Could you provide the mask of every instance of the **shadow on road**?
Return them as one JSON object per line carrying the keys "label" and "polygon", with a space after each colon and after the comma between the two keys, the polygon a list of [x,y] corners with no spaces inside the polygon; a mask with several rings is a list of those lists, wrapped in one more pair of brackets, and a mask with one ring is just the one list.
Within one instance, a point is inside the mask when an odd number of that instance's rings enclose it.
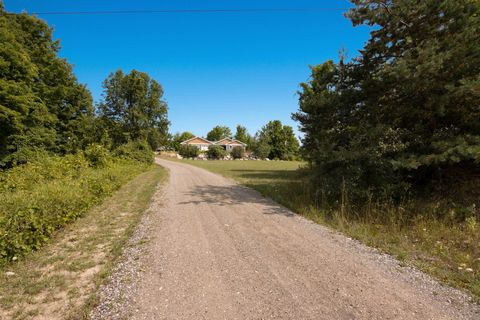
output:
{"label": "shadow on road", "polygon": [[263,197],[255,191],[245,187],[237,185],[227,186],[222,186],[206,185],[204,186],[197,186],[193,188],[193,190],[183,193],[190,199],[187,201],[179,202],[178,205],[196,205],[200,206],[205,204],[219,206],[245,205],[256,204],[260,206],[258,208],[265,214],[278,214],[290,217],[294,215],[291,211],[275,203],[271,200]]}

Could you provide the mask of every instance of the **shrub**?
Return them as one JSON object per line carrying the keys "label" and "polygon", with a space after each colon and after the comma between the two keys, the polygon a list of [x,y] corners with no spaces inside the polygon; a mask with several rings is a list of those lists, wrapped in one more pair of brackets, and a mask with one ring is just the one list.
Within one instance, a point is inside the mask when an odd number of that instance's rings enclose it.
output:
{"label": "shrub", "polygon": [[47,151],[40,147],[19,147],[16,151],[5,157],[0,163],[0,168],[10,168],[19,165],[37,161],[42,159],[51,155],[52,153]]}
{"label": "shrub", "polygon": [[91,166],[96,167],[105,167],[110,159],[110,152],[103,146],[99,144],[91,144],[85,149],[84,154],[86,159],[90,164]]}
{"label": "shrub", "polygon": [[48,240],[53,232],[79,217],[87,210],[104,199],[133,177],[146,169],[148,165],[136,161],[121,159],[113,159],[102,167],[91,167],[81,152],[76,155],[69,155],[64,157],[52,156],[4,171],[0,171],[0,263],[8,261],[15,256],[20,256],[37,249]]}
{"label": "shrub", "polygon": [[200,152],[199,148],[195,147],[197,146],[187,145],[181,145],[179,149],[179,153],[182,157],[187,158],[194,158],[198,156]]}
{"label": "shrub", "polygon": [[240,159],[244,157],[245,153],[245,151],[243,147],[237,146],[233,148],[231,154],[234,159]]}
{"label": "shrub", "polygon": [[264,143],[258,143],[260,144],[256,145],[253,151],[254,151],[254,155],[258,158],[263,159],[267,158],[270,153],[271,149],[271,148],[268,144]]}
{"label": "shrub", "polygon": [[217,145],[212,145],[210,146],[209,147],[207,153],[208,158],[213,159],[220,159],[224,158],[227,154],[226,150],[222,147]]}
{"label": "shrub", "polygon": [[135,141],[131,141],[127,143],[116,148],[113,153],[116,156],[123,159],[129,159],[138,161],[149,164],[153,163],[153,152],[149,145],[146,141],[139,140]]}

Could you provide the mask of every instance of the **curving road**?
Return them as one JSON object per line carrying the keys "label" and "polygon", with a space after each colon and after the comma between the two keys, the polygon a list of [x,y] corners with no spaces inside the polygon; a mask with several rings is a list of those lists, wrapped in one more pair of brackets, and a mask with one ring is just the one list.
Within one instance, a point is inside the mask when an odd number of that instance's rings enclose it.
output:
{"label": "curving road", "polygon": [[424,274],[410,268],[400,267],[398,262],[329,229],[310,222],[266,199],[254,191],[238,185],[227,179],[199,168],[176,162],[158,159],[158,163],[170,170],[170,180],[164,191],[164,205],[158,208],[160,221],[150,244],[146,268],[140,280],[134,303],[134,319],[423,319],[480,319],[479,307],[468,303],[468,297],[455,290],[443,287]]}

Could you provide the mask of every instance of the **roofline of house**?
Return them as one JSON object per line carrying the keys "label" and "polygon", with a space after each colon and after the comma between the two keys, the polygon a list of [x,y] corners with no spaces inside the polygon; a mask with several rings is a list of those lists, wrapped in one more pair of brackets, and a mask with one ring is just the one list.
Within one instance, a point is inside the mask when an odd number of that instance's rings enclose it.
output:
{"label": "roofline of house", "polygon": [[215,145],[219,145],[219,142],[223,140],[227,140],[226,139],[230,140],[230,142],[234,142],[240,145],[246,146],[247,144],[244,143],[236,139],[235,139],[226,138],[222,139],[216,142],[214,142]]}
{"label": "roofline of house", "polygon": [[198,139],[202,140],[210,144],[214,145],[215,143],[206,139],[201,137],[196,136],[192,138],[191,138],[180,143],[181,144],[185,144],[192,140],[197,139]]}
{"label": "roofline of house", "polygon": [[[234,142],[229,145],[237,143],[236,144],[238,145],[247,146],[247,144],[240,141],[236,139],[228,138],[224,138],[218,141],[214,142],[201,137],[196,136],[192,138],[191,138],[180,143],[182,145],[187,143],[195,139],[199,139],[204,141],[208,144],[215,145],[228,145],[226,144],[220,144],[218,143],[224,140],[229,140],[229,142]],[[200,143],[196,143],[194,144],[198,144]]]}

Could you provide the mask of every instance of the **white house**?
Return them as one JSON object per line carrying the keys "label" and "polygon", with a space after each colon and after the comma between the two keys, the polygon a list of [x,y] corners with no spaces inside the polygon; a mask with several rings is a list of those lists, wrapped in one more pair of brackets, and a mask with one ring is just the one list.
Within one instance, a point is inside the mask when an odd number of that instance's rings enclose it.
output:
{"label": "white house", "polygon": [[190,139],[189,139],[180,143],[182,145],[191,145],[195,146],[201,150],[202,151],[207,151],[209,146],[214,144],[212,142],[200,137],[195,137]]}
{"label": "white house", "polygon": [[247,145],[244,143],[238,140],[229,138],[225,138],[213,143],[216,145],[219,145],[223,147],[224,147],[225,150],[230,153],[233,149],[235,147],[241,147],[244,149],[245,149]]}
{"label": "white house", "polygon": [[245,149],[247,145],[244,143],[238,140],[229,138],[225,138],[215,142],[210,141],[206,139],[199,137],[196,137],[189,139],[180,143],[182,145],[191,145],[195,146],[201,150],[202,151],[207,151],[209,146],[212,145],[218,145],[223,147],[226,151],[230,153],[233,149],[235,147],[241,147]]}

